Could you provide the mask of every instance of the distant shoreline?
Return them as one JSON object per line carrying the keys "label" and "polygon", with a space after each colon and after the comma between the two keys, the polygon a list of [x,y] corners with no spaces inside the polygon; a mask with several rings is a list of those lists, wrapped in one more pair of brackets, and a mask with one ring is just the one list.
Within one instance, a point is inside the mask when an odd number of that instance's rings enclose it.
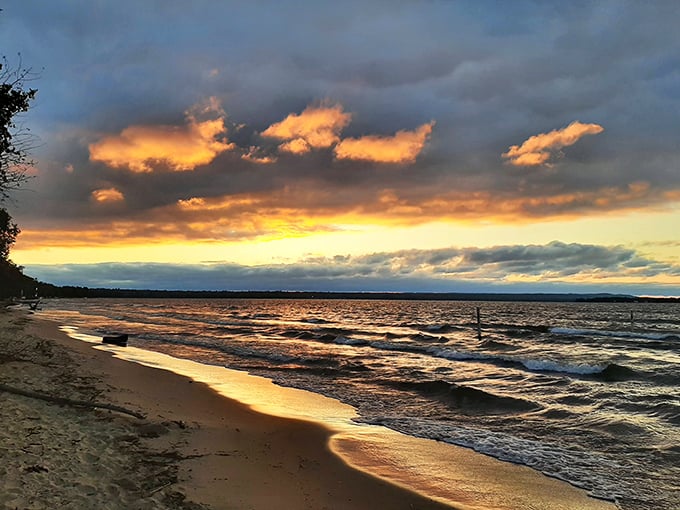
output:
{"label": "distant shoreline", "polygon": [[209,291],[89,288],[85,287],[59,287],[47,284],[40,284],[38,290],[40,296],[48,298],[170,298],[197,299],[314,299],[381,300],[455,301],[560,302],[612,302],[625,303],[666,302],[679,303],[680,297],[647,297],[621,294],[599,293],[486,293],[390,292],[284,291]]}

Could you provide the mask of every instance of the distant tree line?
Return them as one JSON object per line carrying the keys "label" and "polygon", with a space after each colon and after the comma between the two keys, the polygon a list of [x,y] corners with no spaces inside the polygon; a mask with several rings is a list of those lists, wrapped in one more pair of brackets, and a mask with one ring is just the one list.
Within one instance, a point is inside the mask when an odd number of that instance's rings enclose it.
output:
{"label": "distant tree line", "polygon": [[457,301],[470,301],[485,302],[494,301],[517,302],[626,302],[632,303],[647,302],[680,302],[679,298],[652,298],[615,294],[505,293],[437,293],[415,292],[354,292],[290,291],[206,291],[92,288],[77,286],[56,286],[44,283],[35,283],[41,297],[68,298],[109,298],[134,299],[308,299],[331,300],[335,299],[354,300]]}

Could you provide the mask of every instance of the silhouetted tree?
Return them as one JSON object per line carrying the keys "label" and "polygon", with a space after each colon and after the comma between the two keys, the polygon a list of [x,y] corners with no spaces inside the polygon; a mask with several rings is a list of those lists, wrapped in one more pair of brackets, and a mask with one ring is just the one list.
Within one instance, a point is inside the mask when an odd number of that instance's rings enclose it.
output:
{"label": "silhouetted tree", "polygon": [[37,90],[25,88],[26,81],[32,76],[30,69],[23,69],[20,62],[18,67],[14,69],[8,66],[7,59],[3,57],[0,67],[0,203],[8,198],[9,192],[17,188],[27,180],[26,169],[33,164],[28,154],[32,144],[32,137],[29,129],[18,124],[18,115],[28,110]]}
{"label": "silhouetted tree", "polygon": [[[23,127],[18,121],[20,114],[27,111],[36,93],[36,89],[26,89],[25,83],[32,76],[30,69],[23,69],[20,62],[16,68],[8,67],[7,59],[3,57],[0,63],[0,205],[9,198],[10,192],[16,189],[27,180],[26,169],[33,164],[28,155],[33,139],[28,129]],[[0,207],[0,298],[15,296],[23,292],[28,288],[35,288],[35,280],[24,275],[21,268],[9,260],[10,249],[20,231],[5,208]]]}
{"label": "silhouetted tree", "polygon": [[5,260],[8,258],[11,245],[15,242],[16,238],[20,231],[16,223],[12,223],[12,219],[5,209],[0,208],[0,260]]}

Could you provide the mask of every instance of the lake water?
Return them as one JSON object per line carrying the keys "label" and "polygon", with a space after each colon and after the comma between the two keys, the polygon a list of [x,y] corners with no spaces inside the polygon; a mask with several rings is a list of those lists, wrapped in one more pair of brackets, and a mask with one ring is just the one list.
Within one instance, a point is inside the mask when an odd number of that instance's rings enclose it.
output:
{"label": "lake water", "polygon": [[[152,300],[83,299],[46,301],[42,315],[66,325],[78,327],[80,332],[100,335],[119,331],[131,334],[130,345],[212,365],[222,365],[270,378],[279,384],[329,395],[356,408],[363,422],[382,425],[404,433],[465,446],[500,459],[522,464],[586,489],[591,495],[616,501],[623,510],[680,510],[680,305],[668,303],[551,303],[343,300]],[[476,327],[476,309],[480,307],[481,336]]]}

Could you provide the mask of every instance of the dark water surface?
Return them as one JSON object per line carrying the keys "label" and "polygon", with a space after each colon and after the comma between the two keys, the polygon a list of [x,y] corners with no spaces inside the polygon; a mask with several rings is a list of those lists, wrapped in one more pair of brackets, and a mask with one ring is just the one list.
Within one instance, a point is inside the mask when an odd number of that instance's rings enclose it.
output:
{"label": "dark water surface", "polygon": [[[271,378],[279,384],[311,390],[355,406],[364,422],[383,425],[404,433],[463,445],[497,458],[523,464],[587,489],[592,495],[615,500],[623,510],[680,510],[680,304],[640,304],[321,300],[119,300],[48,300],[42,315],[86,333],[102,334],[120,331],[131,334],[131,345],[215,365],[222,365]],[[475,307],[481,307],[482,334],[479,340],[476,328]]]}

